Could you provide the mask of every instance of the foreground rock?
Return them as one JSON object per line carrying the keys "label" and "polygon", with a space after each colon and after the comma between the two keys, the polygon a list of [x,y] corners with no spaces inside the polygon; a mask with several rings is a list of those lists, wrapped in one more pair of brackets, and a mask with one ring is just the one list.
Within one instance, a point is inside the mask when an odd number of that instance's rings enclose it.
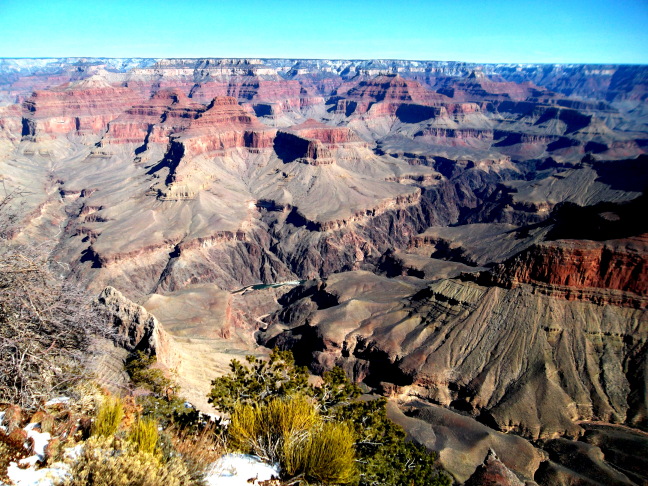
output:
{"label": "foreground rock", "polygon": [[494,486],[498,485],[507,486],[525,486],[498,458],[495,452],[490,448],[488,454],[484,460],[483,464],[479,466],[473,474],[464,484],[464,486]]}

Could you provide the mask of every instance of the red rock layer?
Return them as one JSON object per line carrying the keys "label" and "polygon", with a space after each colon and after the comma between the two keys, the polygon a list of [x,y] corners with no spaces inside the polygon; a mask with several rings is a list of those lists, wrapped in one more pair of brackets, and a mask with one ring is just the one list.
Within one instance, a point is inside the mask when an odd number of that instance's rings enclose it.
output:
{"label": "red rock layer", "polygon": [[605,242],[598,242],[583,240],[562,240],[540,244],[532,247],[497,267],[493,272],[497,279],[513,283],[539,283],[576,289],[598,288],[632,292],[640,296],[648,296],[648,233],[640,236],[621,240],[612,240]]}
{"label": "red rock layer", "polygon": [[455,100],[460,101],[510,100],[521,101],[531,98],[537,98],[542,96],[552,98],[554,94],[529,82],[521,83],[505,82],[489,79],[480,72],[474,72],[465,79],[447,78],[439,81],[435,88],[441,93]]}
{"label": "red rock layer", "polygon": [[254,76],[245,77],[241,76],[231,78],[227,81],[212,81],[199,84],[194,87],[191,92],[191,97],[198,101],[207,102],[215,97],[229,96],[238,99],[238,101],[257,101],[268,102],[290,100],[290,104],[298,107],[300,103],[301,88],[298,81],[290,80],[284,80],[280,78],[274,79],[265,79]]}
{"label": "red rock layer", "polygon": [[168,143],[170,134],[188,127],[192,120],[196,119],[207,108],[203,105],[191,102],[183,92],[177,89],[166,89],[158,92],[148,101],[131,107],[123,114],[109,124],[108,131],[101,144],[138,143]]}
{"label": "red rock layer", "polygon": [[275,129],[269,128],[259,122],[255,115],[240,106],[234,97],[216,97],[205,112],[198,118],[192,121],[187,130],[174,137],[174,142],[181,143],[184,147],[184,155],[194,156],[202,153],[227,150],[238,147],[246,147],[252,149],[272,148],[276,133]]}
{"label": "red rock layer", "polygon": [[345,126],[333,126],[318,122],[312,119],[308,119],[304,123],[290,127],[290,131],[304,138],[318,140],[326,144],[335,145],[353,142],[360,142],[361,140],[351,129]]}
{"label": "red rock layer", "polygon": [[418,137],[451,138],[459,140],[475,139],[482,140],[493,140],[493,130],[467,129],[454,129],[430,127],[417,132],[414,136]]}
{"label": "red rock layer", "polygon": [[[364,146],[364,142],[348,127],[340,127],[328,125],[309,119],[303,123],[280,131],[275,141],[275,146],[279,155],[287,161],[295,160],[312,165],[329,165],[335,163],[331,150],[342,147],[347,144],[352,143]],[[289,154],[287,158],[283,157],[283,153]]]}
{"label": "red rock layer", "polygon": [[295,161],[311,165],[329,165],[335,163],[328,145],[319,140],[303,137],[289,130],[277,132],[274,142],[274,147],[280,158],[286,162],[291,162]]}
{"label": "red rock layer", "polygon": [[380,102],[384,101],[401,102],[413,102],[423,104],[433,104],[451,101],[445,96],[425,88],[421,84],[416,81],[403,78],[397,75],[382,75],[366,81],[361,81],[356,87],[349,89],[344,98],[368,101]]}
{"label": "red rock layer", "polygon": [[66,84],[57,88],[44,91],[36,91],[23,105],[29,128],[29,134],[38,136],[44,134],[54,136],[58,134],[79,133],[100,133],[106,130],[108,123],[135,104],[141,99],[138,94],[127,88],[110,86],[104,79],[92,77],[85,80]]}

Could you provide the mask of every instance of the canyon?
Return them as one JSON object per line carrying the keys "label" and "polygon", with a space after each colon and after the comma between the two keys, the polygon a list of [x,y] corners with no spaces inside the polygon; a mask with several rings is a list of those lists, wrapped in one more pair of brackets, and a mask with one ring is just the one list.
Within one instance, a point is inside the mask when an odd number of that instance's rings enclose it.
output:
{"label": "canyon", "polygon": [[338,365],[369,394],[388,396],[390,417],[405,428],[409,437],[432,450],[458,483],[473,484],[505,480],[513,484],[645,484],[648,441],[648,234],[646,192],[648,181],[648,66],[471,64],[462,62],[256,59],[60,59],[0,59],[0,179],[8,217],[3,244],[45,246],[58,274],[89,289],[112,316],[116,334],[114,353],[146,350],[174,375],[190,402],[207,412],[210,380],[227,371],[229,360],[251,354],[265,357],[273,347],[292,350],[297,361],[318,375]]}

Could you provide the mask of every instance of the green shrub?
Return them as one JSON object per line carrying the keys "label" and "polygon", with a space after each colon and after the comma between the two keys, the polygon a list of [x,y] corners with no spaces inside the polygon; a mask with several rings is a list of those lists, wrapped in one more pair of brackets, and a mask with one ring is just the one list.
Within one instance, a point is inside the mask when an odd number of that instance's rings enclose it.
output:
{"label": "green shrub", "polygon": [[172,423],[197,430],[200,419],[198,411],[184,406],[185,400],[176,394],[179,388],[171,379],[165,377],[162,370],[150,367],[156,363],[157,358],[138,351],[129,356],[125,364],[125,368],[130,377],[133,384],[151,391],[153,394],[142,395],[137,398],[137,402],[141,407],[143,416],[153,419],[163,428],[169,427]]}
{"label": "green shrub", "polygon": [[139,418],[133,425],[128,435],[128,440],[132,443],[135,450],[139,452],[143,452],[155,455],[159,453],[158,441],[159,439],[158,428],[157,424],[154,420],[145,418]]}
{"label": "green shrub", "polygon": [[126,441],[123,448],[115,447],[114,439],[102,437],[93,437],[84,443],[83,453],[76,459],[69,458],[65,460],[70,466],[70,475],[57,483],[57,486],[179,486],[190,484],[190,478],[182,461],[175,458],[164,464],[156,455],[136,450]]}
{"label": "green shrub", "polygon": [[125,369],[132,381],[135,385],[149,390],[157,394],[164,394],[167,390],[173,386],[173,382],[169,379],[165,377],[163,371],[152,367],[157,361],[156,355],[150,356],[138,350],[137,352],[130,355],[125,364]]}
{"label": "green shrub", "polygon": [[98,436],[109,437],[115,435],[124,416],[124,406],[123,402],[119,397],[107,396],[104,399],[98,410],[91,429],[91,435]]}
{"label": "green shrub", "polygon": [[449,486],[452,482],[451,478],[435,465],[436,455],[420,445],[405,441],[405,431],[387,417],[385,398],[375,400],[353,402],[334,409],[335,419],[349,424],[353,427],[356,439],[356,450],[359,458],[360,486],[396,486],[400,485],[429,486]]}
{"label": "green shrub", "polygon": [[[434,464],[436,457],[422,446],[405,442],[405,431],[386,416],[386,400],[359,401],[355,400],[361,393],[359,388],[349,380],[339,367],[324,373],[321,386],[317,387],[308,384],[308,374],[305,368],[296,367],[290,352],[274,349],[268,362],[252,357],[247,357],[248,367],[235,360],[231,363],[231,373],[213,381],[209,399],[217,409],[232,414],[235,433],[230,432],[231,443],[245,451],[268,458],[284,455],[280,463],[283,474],[305,474],[307,461],[304,455],[316,455],[320,453],[306,448],[314,436],[311,430],[287,438],[283,435],[281,453],[276,436],[262,435],[261,430],[268,417],[263,416],[265,404],[271,403],[279,397],[288,397],[298,395],[312,397],[320,416],[318,427],[324,421],[335,423],[346,423],[352,431],[355,442],[359,486],[386,486],[415,485],[444,486],[452,483],[450,477]],[[316,481],[327,481],[309,476]]]}
{"label": "green shrub", "polygon": [[252,404],[259,403],[279,397],[285,397],[300,393],[308,395],[313,393],[313,389],[308,383],[308,370],[304,367],[299,367],[295,365],[292,353],[275,349],[267,360],[262,359],[251,356],[246,357],[249,366],[243,365],[237,360],[232,360],[230,364],[231,373],[216,379],[212,381],[212,389],[208,397],[216,409],[226,413],[232,413],[237,404]]}

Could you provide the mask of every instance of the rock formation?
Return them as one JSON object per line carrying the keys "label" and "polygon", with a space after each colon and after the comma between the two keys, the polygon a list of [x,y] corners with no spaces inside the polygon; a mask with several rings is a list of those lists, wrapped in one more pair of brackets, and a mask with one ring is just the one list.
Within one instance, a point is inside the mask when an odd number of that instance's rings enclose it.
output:
{"label": "rock formation", "polygon": [[498,458],[495,452],[490,448],[482,465],[479,466],[471,476],[464,484],[464,486],[495,486],[499,485],[506,486],[524,486],[524,484],[517,478],[513,472],[504,465]]}
{"label": "rock formation", "polygon": [[109,122],[116,118],[129,107],[139,100],[139,96],[128,88],[116,87],[111,86],[106,80],[99,76],[94,76],[87,79],[70,83],[43,91],[35,91],[31,97],[24,102],[23,136],[32,137],[51,137],[61,134],[99,134],[105,131]]}

